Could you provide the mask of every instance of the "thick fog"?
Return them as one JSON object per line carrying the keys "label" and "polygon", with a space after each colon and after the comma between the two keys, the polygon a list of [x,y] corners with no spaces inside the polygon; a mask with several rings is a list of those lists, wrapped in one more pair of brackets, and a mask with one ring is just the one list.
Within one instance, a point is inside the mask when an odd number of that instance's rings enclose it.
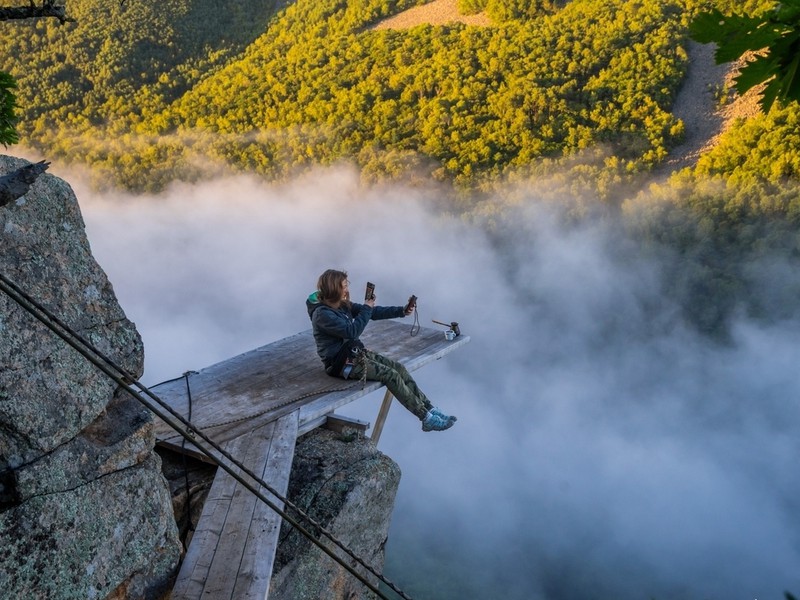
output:
{"label": "thick fog", "polygon": [[[403,474],[387,550],[386,576],[416,599],[751,599],[782,598],[784,589],[800,595],[800,471],[797,464],[800,428],[800,323],[786,322],[767,327],[743,319],[734,326],[732,344],[718,345],[682,325],[678,308],[662,297],[659,262],[640,258],[616,228],[606,225],[567,229],[537,205],[533,189],[528,209],[516,209],[511,236],[492,244],[480,227],[437,214],[435,193],[416,189],[361,189],[350,171],[328,171],[276,188],[242,177],[196,186],[181,186],[154,198],[98,196],[74,181],[93,251],[109,275],[124,309],[143,335],[146,353],[145,383],[153,384],[309,328],[304,302],[323,269],[346,269],[355,290],[368,279],[376,283],[379,305],[403,304],[411,292],[419,297],[420,324],[456,320],[471,342],[414,375],[436,405],[459,416],[456,426],[445,432],[422,433],[419,422],[395,402],[379,446],[400,465]],[[373,422],[382,394],[376,393],[340,411]]]}

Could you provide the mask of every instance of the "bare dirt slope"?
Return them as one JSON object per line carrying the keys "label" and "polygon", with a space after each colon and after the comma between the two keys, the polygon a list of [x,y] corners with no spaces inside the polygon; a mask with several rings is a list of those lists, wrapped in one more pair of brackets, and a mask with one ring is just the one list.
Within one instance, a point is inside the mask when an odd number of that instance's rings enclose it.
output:
{"label": "bare dirt slope", "polygon": [[[738,96],[732,88],[732,82],[742,63],[717,65],[714,60],[715,45],[711,44],[703,45],[690,40],[686,46],[689,58],[688,73],[673,106],[673,114],[684,122],[685,128],[685,138],[682,144],[673,149],[670,155],[658,171],[661,175],[693,165],[701,154],[713,147],[719,137],[738,118],[748,118],[759,113],[758,90],[751,90],[743,96]],[[731,101],[721,105],[718,98],[726,89]]]}
{"label": "bare dirt slope", "polygon": [[382,21],[376,25],[374,29],[405,29],[423,24],[442,25],[453,22],[461,22],[469,25],[484,26],[491,25],[491,20],[483,13],[465,16],[460,14],[457,7],[457,0],[434,0],[422,6],[417,6]]}

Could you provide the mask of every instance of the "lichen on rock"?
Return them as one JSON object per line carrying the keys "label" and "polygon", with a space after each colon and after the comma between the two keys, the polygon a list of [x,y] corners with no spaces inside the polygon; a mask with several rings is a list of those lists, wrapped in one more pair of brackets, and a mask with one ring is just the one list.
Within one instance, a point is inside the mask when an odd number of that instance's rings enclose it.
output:
{"label": "lichen on rock", "polygon": [[[0,590],[12,598],[126,598],[130,600],[160,597],[170,583],[182,550],[158,456],[153,451],[152,416],[131,396],[118,390],[116,383],[63,341],[7,294],[0,292],[0,566]],[[0,208],[0,273],[134,377],[142,375],[144,353],[141,338],[118,302],[108,278],[91,253],[77,199],[68,183],[50,174],[42,174],[23,197]],[[0,175],[21,167],[28,161],[0,155]]]}

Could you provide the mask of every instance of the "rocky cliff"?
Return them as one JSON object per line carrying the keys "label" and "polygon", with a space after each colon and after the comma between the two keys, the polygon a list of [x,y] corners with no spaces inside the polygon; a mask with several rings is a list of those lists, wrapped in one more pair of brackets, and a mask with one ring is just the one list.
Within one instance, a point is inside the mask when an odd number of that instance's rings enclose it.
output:
{"label": "rocky cliff", "polygon": [[[309,433],[298,441],[289,484],[288,495],[291,501],[379,573],[383,570],[385,545],[401,474],[397,464],[379,451],[371,441],[357,435],[342,434],[322,429]],[[367,588],[286,523],[283,523],[270,588],[270,600],[324,600],[334,598],[361,600],[375,598]],[[371,577],[372,585],[378,585],[377,578]]]}
{"label": "rocky cliff", "polygon": [[[0,596],[23,599],[155,599],[167,596],[178,567],[184,542],[190,540],[191,524],[196,524],[216,468],[164,451],[155,454],[151,414],[0,290]],[[46,173],[17,201],[0,207],[0,271],[133,376],[140,377],[143,366],[143,346],[134,325],[127,319],[104,272],[92,257],[77,200],[67,182]],[[362,436],[318,430],[298,440],[288,497],[378,571],[382,569],[385,544],[400,475],[399,467]],[[284,525],[269,597],[276,599],[371,599],[369,591],[299,534]],[[0,176],[28,163],[0,155]]]}
{"label": "rocky cliff", "polygon": [[[168,586],[181,554],[169,493],[156,455],[150,415],[134,399],[119,393],[115,384],[4,294],[0,295],[0,588],[8,598],[158,598]],[[17,201],[0,208],[0,272],[137,378],[143,367],[143,348],[139,335],[119,305],[107,277],[92,256],[75,195],[65,181],[46,173]],[[27,163],[18,159],[0,156],[0,176]]]}

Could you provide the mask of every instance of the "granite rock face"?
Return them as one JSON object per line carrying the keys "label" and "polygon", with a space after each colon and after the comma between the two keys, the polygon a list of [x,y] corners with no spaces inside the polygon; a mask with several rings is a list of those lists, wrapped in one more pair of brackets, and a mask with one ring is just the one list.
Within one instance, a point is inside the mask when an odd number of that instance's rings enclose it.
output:
{"label": "granite rock face", "polygon": [[[44,173],[26,196],[0,209],[0,268],[5,275],[136,377],[143,369],[143,350],[140,337],[119,306],[108,279],[91,254],[77,200],[67,182]],[[52,334],[4,294],[0,294],[0,391],[0,469],[26,464],[74,437],[100,414],[109,402],[116,385],[61,340]],[[0,174],[23,165],[27,162],[0,156]]]}
{"label": "granite rock face", "polygon": [[[156,598],[169,584],[181,552],[168,491],[154,447],[151,415],[145,408],[4,293],[0,292],[0,589],[14,598]],[[140,336],[121,308],[106,275],[93,258],[76,198],[66,181],[44,173],[26,195],[0,209],[0,272],[134,377],[142,375],[143,349]],[[28,163],[23,160],[0,156],[0,176]]]}
{"label": "granite rock face", "polygon": [[[376,448],[372,442],[362,437],[345,435],[322,429],[307,434],[297,443],[287,497],[377,572],[383,572],[384,552],[401,473],[398,465]],[[374,598],[374,594],[351,574],[321,551],[296,530],[284,522],[282,526],[270,590],[270,600],[290,600],[333,599],[364,600]],[[378,579],[369,574],[371,584],[378,586]]]}

